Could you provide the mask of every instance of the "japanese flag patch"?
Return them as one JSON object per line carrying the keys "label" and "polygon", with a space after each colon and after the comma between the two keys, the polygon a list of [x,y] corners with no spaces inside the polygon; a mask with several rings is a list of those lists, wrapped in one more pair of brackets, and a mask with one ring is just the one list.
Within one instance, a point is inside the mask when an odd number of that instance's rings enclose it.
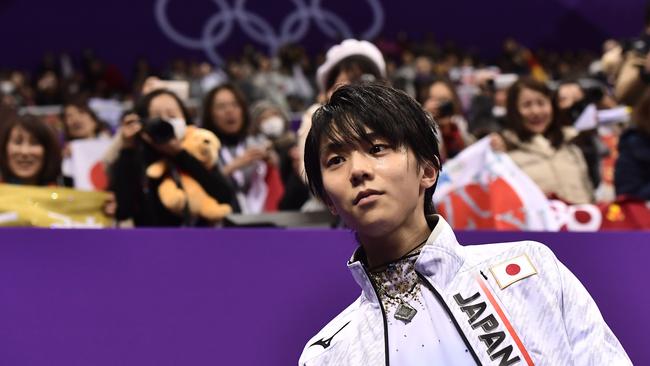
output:
{"label": "japanese flag patch", "polygon": [[523,254],[491,267],[490,270],[495,278],[500,288],[503,289],[518,281],[536,274],[538,273],[527,255]]}

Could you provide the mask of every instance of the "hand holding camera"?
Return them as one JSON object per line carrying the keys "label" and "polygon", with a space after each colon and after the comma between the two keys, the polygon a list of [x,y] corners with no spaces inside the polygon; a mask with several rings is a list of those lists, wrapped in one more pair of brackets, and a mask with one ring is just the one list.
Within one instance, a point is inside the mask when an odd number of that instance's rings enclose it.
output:
{"label": "hand holding camera", "polygon": [[120,133],[123,143],[123,148],[134,148],[138,139],[144,142],[160,154],[168,156],[174,156],[182,151],[180,140],[184,134],[186,128],[185,123],[182,119],[176,120],[173,119],[167,120],[160,118],[156,118],[142,122],[136,114],[128,114],[123,119]]}
{"label": "hand holding camera", "polygon": [[133,148],[135,145],[135,141],[136,137],[142,129],[142,124],[136,113],[130,113],[123,117],[120,132],[124,148]]}
{"label": "hand holding camera", "polygon": [[182,150],[181,141],[175,137],[173,137],[163,142],[157,141],[144,131],[141,135],[142,140],[144,141],[156,151],[162,155],[167,156],[175,156],[179,154]]}

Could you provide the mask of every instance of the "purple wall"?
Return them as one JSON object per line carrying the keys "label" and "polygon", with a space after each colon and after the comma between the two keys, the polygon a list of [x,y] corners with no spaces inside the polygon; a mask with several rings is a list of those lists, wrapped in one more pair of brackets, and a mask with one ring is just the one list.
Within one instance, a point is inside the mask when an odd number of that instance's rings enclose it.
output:
{"label": "purple wall", "polygon": [[[332,42],[335,33],[345,30],[357,36],[383,34],[391,36],[403,30],[416,38],[430,31],[440,40],[452,39],[464,46],[473,46],[488,54],[497,52],[504,37],[514,35],[530,47],[544,46],[554,48],[586,48],[597,50],[602,41],[609,37],[633,37],[643,28],[643,13],[645,1],[637,0],[533,0],[529,1],[507,0],[481,2],[468,0],[423,2],[415,0],[390,1],[384,0],[336,0],[320,1],[310,0],[276,1],[246,0],[240,14],[248,15],[249,23],[228,22],[215,16],[228,6],[233,12],[235,1],[228,0],[208,1],[152,0],[136,1],[118,0],[97,2],[80,0],[40,1],[3,0],[0,4],[0,33],[3,37],[3,48],[0,67],[34,67],[45,51],[59,52],[68,51],[77,57],[85,47],[95,48],[99,56],[129,72],[137,57],[143,55],[161,64],[177,56],[206,59],[205,51],[185,49],[165,36],[155,16],[156,4],[164,3],[169,24],[187,37],[199,39],[205,29],[208,42],[224,30],[224,39],[215,49],[224,57],[239,52],[244,44],[251,43],[260,46],[266,44],[268,34],[263,27],[266,21],[275,33],[280,34],[280,24],[294,25],[287,34],[295,34],[306,14],[297,12],[298,4],[320,3],[318,14],[325,17],[323,22],[315,22],[313,17],[303,25],[308,28],[300,43],[311,49],[317,50]],[[371,28],[376,20],[380,26],[376,31]],[[251,38],[250,33],[258,33],[258,40]],[[294,13],[293,23],[288,17]]]}
{"label": "purple wall", "polygon": [[[7,365],[204,365],[209,364],[264,365],[295,365],[305,341],[360,293],[344,264],[355,246],[350,232],[310,230],[105,230],[101,231],[6,229],[0,232],[0,362]],[[582,234],[466,232],[459,235],[462,241],[472,243],[528,238],[545,242],[582,281],[598,303],[604,316],[636,364],[650,364],[650,351],[647,346],[646,330],[650,327],[650,314],[646,311],[650,298],[644,279],[648,277],[647,262],[650,257],[650,233],[604,233]]]}

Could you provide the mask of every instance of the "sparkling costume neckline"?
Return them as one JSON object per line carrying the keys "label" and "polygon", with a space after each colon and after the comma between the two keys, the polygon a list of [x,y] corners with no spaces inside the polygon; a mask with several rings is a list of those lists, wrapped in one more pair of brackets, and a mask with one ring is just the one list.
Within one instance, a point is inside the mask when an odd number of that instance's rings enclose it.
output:
{"label": "sparkling costume neckline", "polygon": [[377,294],[387,314],[392,313],[394,318],[407,323],[411,321],[417,312],[411,303],[416,302],[422,305],[422,300],[420,294],[420,288],[421,282],[415,270],[415,265],[419,252],[417,251],[384,266],[381,269],[369,272],[370,278],[373,282],[377,290]]}

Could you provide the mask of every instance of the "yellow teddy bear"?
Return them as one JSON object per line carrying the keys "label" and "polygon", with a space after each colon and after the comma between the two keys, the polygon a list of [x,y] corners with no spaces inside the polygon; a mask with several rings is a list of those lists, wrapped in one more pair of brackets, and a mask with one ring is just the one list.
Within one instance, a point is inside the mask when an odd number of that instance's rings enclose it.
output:
{"label": "yellow teddy bear", "polygon": [[[199,183],[190,176],[181,171],[180,180],[182,187],[178,187],[175,181],[170,177],[165,177],[158,188],[158,193],[162,203],[169,211],[181,217],[187,204],[190,214],[194,217],[198,216],[210,221],[219,221],[232,212],[231,206],[227,204],[221,204],[215,199],[206,193]],[[182,147],[190,154],[203,163],[206,169],[210,170],[216,165],[218,158],[218,152],[221,145],[219,139],[210,131],[192,126],[188,126],[186,133],[181,142]],[[159,160],[148,167],[146,171],[147,176],[154,179],[162,177],[167,169],[165,161]]]}

